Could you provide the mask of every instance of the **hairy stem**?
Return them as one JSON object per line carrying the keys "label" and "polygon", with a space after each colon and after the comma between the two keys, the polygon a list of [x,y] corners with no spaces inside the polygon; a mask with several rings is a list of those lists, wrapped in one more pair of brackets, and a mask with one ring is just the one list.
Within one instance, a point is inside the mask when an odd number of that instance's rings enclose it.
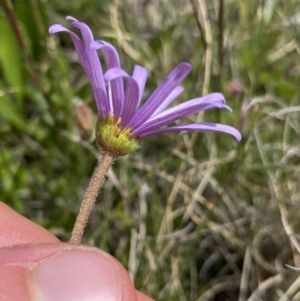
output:
{"label": "hairy stem", "polygon": [[75,222],[71,236],[70,243],[80,243],[86,225],[88,221],[89,216],[95,202],[100,189],[104,182],[104,180],[109,168],[112,164],[115,158],[108,153],[104,153],[95,170],[93,174],[89,185],[84,196],[80,209]]}

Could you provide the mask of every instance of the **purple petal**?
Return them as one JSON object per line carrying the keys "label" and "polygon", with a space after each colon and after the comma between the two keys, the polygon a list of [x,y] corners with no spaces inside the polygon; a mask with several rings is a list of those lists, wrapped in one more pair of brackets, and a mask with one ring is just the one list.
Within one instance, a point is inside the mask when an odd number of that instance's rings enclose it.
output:
{"label": "purple petal", "polygon": [[90,77],[91,83],[94,93],[95,100],[97,105],[98,109],[103,117],[107,116],[109,112],[109,104],[104,81],[102,69],[99,58],[96,51],[90,48],[90,44],[94,41],[93,35],[89,27],[85,23],[77,21],[77,20],[71,17],[67,17],[67,19],[72,20],[72,25],[80,30],[82,35],[83,41],[84,42],[86,55],[88,59],[90,68]]}
{"label": "purple petal", "polygon": [[[224,105],[226,104],[224,96],[220,93],[216,92],[217,93],[212,93],[204,96],[187,101],[168,109],[158,114],[151,116],[147,122],[157,118],[160,118],[176,111],[184,109],[196,103],[199,104],[208,105],[206,104],[212,105],[210,104]],[[228,107],[231,112],[233,111]]]}
{"label": "purple petal", "polygon": [[157,88],[151,95],[144,105],[134,114],[129,124],[131,128],[137,128],[143,124],[156,110],[161,104],[169,95],[183,80],[188,74],[191,71],[192,67],[189,63],[180,63],[167,77]]}
{"label": "purple petal", "polygon": [[132,77],[137,82],[139,89],[139,96],[137,105],[135,109],[136,110],[142,98],[142,94],[143,95],[146,82],[147,81],[148,71],[147,69],[138,65],[135,65]]}
{"label": "purple petal", "polygon": [[189,124],[181,125],[163,129],[151,130],[148,131],[144,133],[140,136],[140,138],[144,138],[149,136],[162,134],[171,132],[192,131],[209,131],[222,132],[227,133],[233,136],[239,141],[241,140],[241,135],[239,131],[234,128],[230,126],[216,123],[197,123],[195,124]]}
{"label": "purple petal", "polygon": [[50,34],[54,34],[60,32],[65,32],[69,33],[70,37],[71,37],[75,47],[77,53],[81,63],[87,74],[90,80],[91,78],[91,73],[90,66],[85,50],[85,46],[81,40],[78,36],[78,35],[74,33],[68,29],[63,26],[59,24],[54,24],[49,28],[49,32]]}
{"label": "purple petal", "polygon": [[126,78],[127,82],[124,103],[124,107],[122,115],[121,123],[121,127],[126,127],[130,118],[135,111],[136,109],[139,98],[139,88],[138,84],[135,79],[131,77],[123,70],[119,68],[112,68],[107,71],[104,76],[105,80],[109,82],[117,78],[122,77]]}
{"label": "purple petal", "polygon": [[90,45],[90,48],[93,50],[98,50],[100,49],[103,53],[107,65],[107,69],[116,68],[120,68],[120,60],[117,51],[114,46],[109,43],[105,41],[99,40],[95,40],[97,41],[93,41]]}
{"label": "purple petal", "polygon": [[128,78],[126,77],[130,77],[123,69],[119,68],[112,68],[108,70],[107,70],[104,76],[105,81],[109,82],[117,78],[123,77]]}
{"label": "purple petal", "polygon": [[160,113],[166,108],[168,107],[170,103],[178,97],[184,90],[184,88],[179,86],[175,88],[163,102],[153,114],[151,117],[155,117],[154,116],[159,114]]}
{"label": "purple petal", "polygon": [[[111,101],[113,106],[112,111],[113,111],[115,120],[118,120],[122,113],[124,104],[124,89],[123,82],[122,78],[117,78],[111,81],[111,97],[112,97]],[[107,69],[116,68],[120,68],[120,62],[118,54],[116,50],[110,43],[103,41],[93,41],[90,46],[91,50],[96,50],[100,49],[102,52],[106,61]]]}
{"label": "purple petal", "polygon": [[136,111],[139,101],[140,93],[139,86],[137,82],[134,78],[128,76],[125,94],[124,108],[122,116],[121,127],[125,128],[124,127],[128,126],[128,124],[131,118]]}
{"label": "purple petal", "polygon": [[145,85],[147,77],[148,72],[146,68],[136,65],[135,65],[133,73],[131,80],[127,80],[126,90],[125,93],[124,110],[122,115],[122,119],[121,126],[125,128],[128,124],[131,118],[136,111],[141,100]]}
{"label": "purple petal", "polygon": [[[54,33],[65,31],[70,32],[69,30],[60,24],[55,24],[51,26],[50,25],[49,32],[51,34],[56,34]],[[76,35],[78,37],[75,33],[74,35]]]}
{"label": "purple petal", "polygon": [[132,135],[137,136],[141,135],[145,132],[149,131],[150,129],[154,129],[163,126],[180,119],[196,113],[214,108],[225,109],[232,110],[228,106],[224,104],[223,95],[219,93],[213,93],[203,97],[191,100],[176,106],[165,111],[157,115],[152,117],[145,123],[137,129],[133,129]]}
{"label": "purple petal", "polygon": [[78,36],[78,35],[74,33],[65,27],[60,24],[54,24],[49,28],[49,32],[50,34],[54,34],[60,32],[65,32],[69,33],[71,37],[75,47],[77,53],[79,57],[81,63],[88,75],[88,77],[90,72],[89,67],[90,67],[87,59],[85,50],[85,46],[81,40]]}
{"label": "purple petal", "polygon": [[71,16],[67,16],[66,19],[66,20],[70,20],[73,21],[78,22],[78,20]]}
{"label": "purple petal", "polygon": [[108,87],[108,98],[109,102],[110,112],[113,112],[113,108],[112,95],[112,90],[110,82],[107,83]]}

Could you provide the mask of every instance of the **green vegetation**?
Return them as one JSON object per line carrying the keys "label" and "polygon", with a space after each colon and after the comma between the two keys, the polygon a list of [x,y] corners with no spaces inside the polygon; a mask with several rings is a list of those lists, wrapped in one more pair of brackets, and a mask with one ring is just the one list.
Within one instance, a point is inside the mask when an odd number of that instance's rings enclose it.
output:
{"label": "green vegetation", "polygon": [[[0,199],[22,214],[45,227],[64,241],[68,240],[83,194],[101,151],[90,137],[90,114],[83,114],[88,105],[96,115],[96,110],[88,80],[79,64],[70,37],[66,34],[48,36],[48,27],[57,22],[69,25],[65,15],[71,15],[87,23],[92,29],[95,37],[107,40],[118,48],[124,69],[131,73],[134,63],[148,67],[150,73],[146,91],[147,96],[180,61],[192,62],[194,69],[184,83],[185,90],[178,102],[216,91],[223,92],[234,114],[214,110],[193,117],[189,120],[219,122],[235,126],[242,132],[243,138],[239,144],[230,135],[209,133],[171,134],[145,139],[137,152],[116,161],[100,194],[84,236],[84,242],[102,248],[117,257],[129,271],[138,289],[146,292],[157,301],[294,300],[300,300],[299,272],[289,269],[285,265],[300,266],[300,254],[296,235],[300,233],[300,94],[300,0],[221,0],[109,1],[85,0],[67,1],[15,0],[12,5],[9,0],[0,0]],[[15,19],[20,35],[11,27]]]}

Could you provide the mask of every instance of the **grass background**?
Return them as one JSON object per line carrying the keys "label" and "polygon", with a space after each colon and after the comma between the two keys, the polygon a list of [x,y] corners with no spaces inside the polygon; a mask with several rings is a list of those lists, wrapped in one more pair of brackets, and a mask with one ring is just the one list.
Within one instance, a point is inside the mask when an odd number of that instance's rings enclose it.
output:
{"label": "grass background", "polygon": [[300,0],[294,0],[125,0],[79,0],[66,2],[55,0],[0,0],[0,199],[22,214],[45,227],[64,241],[68,240],[84,191],[101,152],[92,139],[91,123],[96,110],[87,78],[79,64],[69,35],[48,36],[48,27],[54,23],[69,25],[64,16],[71,15],[90,25],[95,37],[110,41],[118,49],[124,69],[131,73],[134,64],[144,65],[150,70],[145,94],[145,98],[180,61],[193,63],[193,71],[184,82],[185,92],[178,99],[178,103],[210,92],[221,91],[234,111],[232,114],[215,110],[191,117],[189,121],[213,121],[234,125],[242,132],[243,138],[239,144],[230,135],[209,133],[163,135],[146,139],[136,153],[116,161],[100,194],[84,236],[84,242],[102,248],[117,257],[127,268],[137,288],[147,293],[156,300],[205,301],[300,300],[300,272],[289,269],[284,265],[300,266],[298,242],[300,191],[299,185],[300,123],[299,79],[300,71]]}

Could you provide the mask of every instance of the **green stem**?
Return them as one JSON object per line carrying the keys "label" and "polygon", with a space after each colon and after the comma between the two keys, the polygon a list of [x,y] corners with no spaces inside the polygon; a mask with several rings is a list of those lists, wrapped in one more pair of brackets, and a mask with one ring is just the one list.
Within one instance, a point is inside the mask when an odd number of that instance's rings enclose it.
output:
{"label": "green stem", "polygon": [[28,69],[31,76],[36,85],[44,95],[45,95],[43,86],[40,80],[38,75],[35,70],[33,61],[27,49],[20,30],[13,6],[10,0],[0,0],[0,6],[1,4],[7,17],[11,27],[13,31],[17,42],[19,46],[25,57],[27,64]]}
{"label": "green stem", "polygon": [[224,53],[224,7],[224,2],[223,0],[219,0],[218,20],[218,54],[219,70],[217,87],[217,90],[221,90],[222,73],[223,69]]}

